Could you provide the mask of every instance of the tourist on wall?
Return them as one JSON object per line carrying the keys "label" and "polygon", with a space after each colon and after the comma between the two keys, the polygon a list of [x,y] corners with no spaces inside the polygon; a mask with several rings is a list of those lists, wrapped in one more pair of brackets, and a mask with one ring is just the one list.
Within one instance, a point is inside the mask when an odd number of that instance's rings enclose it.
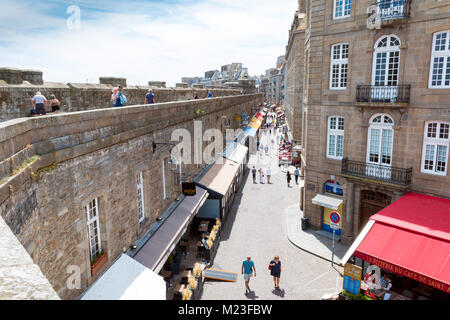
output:
{"label": "tourist on wall", "polygon": [[212,92],[210,90],[208,93],[208,98],[212,98],[213,96]]}
{"label": "tourist on wall", "polygon": [[52,94],[50,97],[49,104],[52,109],[53,114],[55,111],[56,113],[60,111],[61,104],[58,99],[57,99],[55,95]]}
{"label": "tourist on wall", "polygon": [[281,269],[281,262],[278,255],[273,258],[275,259],[271,261],[269,265],[269,270],[272,272],[270,273],[273,277],[274,283],[274,286],[276,290],[280,290],[279,283],[280,283]]}
{"label": "tourist on wall", "polygon": [[147,95],[146,95],[144,104],[152,104],[157,103],[156,100],[155,94],[154,94],[152,89],[149,89]]}
{"label": "tourist on wall", "polygon": [[194,99],[199,99],[198,95],[196,92],[194,95]]}
{"label": "tourist on wall", "polygon": [[114,107],[121,107],[127,102],[126,97],[123,93],[123,88],[120,84],[119,87],[113,89],[113,93],[111,99],[114,105]]}
{"label": "tourist on wall", "polygon": [[35,96],[31,99],[31,102],[34,109],[31,113],[33,114],[42,115],[46,115],[45,108],[47,105],[47,101],[46,97],[41,94],[41,92],[36,92]]}

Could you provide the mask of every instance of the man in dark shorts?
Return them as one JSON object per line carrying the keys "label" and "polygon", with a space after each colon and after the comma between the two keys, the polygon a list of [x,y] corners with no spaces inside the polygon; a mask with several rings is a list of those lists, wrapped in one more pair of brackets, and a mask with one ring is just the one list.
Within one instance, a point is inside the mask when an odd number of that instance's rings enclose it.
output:
{"label": "man in dark shorts", "polygon": [[31,99],[31,102],[35,110],[35,113],[39,115],[46,115],[45,108],[47,104],[47,99],[40,93],[42,92],[37,92],[35,96]]}
{"label": "man in dark shorts", "polygon": [[145,104],[152,104],[156,103],[156,99],[152,89],[151,88],[148,92],[147,96],[146,94]]}

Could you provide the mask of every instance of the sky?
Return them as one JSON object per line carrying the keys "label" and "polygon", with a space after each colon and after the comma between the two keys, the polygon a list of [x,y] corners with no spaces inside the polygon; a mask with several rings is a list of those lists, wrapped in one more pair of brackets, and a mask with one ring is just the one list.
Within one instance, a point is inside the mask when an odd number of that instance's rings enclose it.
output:
{"label": "sky", "polygon": [[289,30],[296,10],[297,0],[131,0],[127,1],[111,0],[83,0],[79,1],[59,0],[40,1],[36,0],[0,0],[0,67],[42,70],[45,82],[81,82],[98,83],[101,76],[120,77],[127,78],[127,83],[133,85],[147,85],[147,81],[166,81],[169,87],[181,81],[181,77],[203,76],[205,71],[219,69],[223,65],[241,61],[251,75],[262,75],[266,69],[275,67],[277,57],[285,54]]}

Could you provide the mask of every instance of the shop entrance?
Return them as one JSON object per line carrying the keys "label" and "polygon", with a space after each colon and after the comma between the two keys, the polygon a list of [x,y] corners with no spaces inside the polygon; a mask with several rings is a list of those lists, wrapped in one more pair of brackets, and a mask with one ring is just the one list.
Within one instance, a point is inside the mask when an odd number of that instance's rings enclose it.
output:
{"label": "shop entrance", "polygon": [[392,197],[383,193],[367,190],[361,192],[360,222],[359,230],[362,230],[369,220],[371,216],[377,213],[391,204]]}

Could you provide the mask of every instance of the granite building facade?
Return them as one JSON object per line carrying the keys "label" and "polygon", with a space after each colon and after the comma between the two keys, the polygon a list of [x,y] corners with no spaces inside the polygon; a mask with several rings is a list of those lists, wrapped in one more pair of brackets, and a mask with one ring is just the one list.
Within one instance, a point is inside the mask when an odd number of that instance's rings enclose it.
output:
{"label": "granite building facade", "polygon": [[[312,228],[330,232],[329,213],[337,210],[342,216],[339,233],[343,243],[351,243],[362,229],[370,217],[410,191],[450,198],[448,165],[450,141],[450,1],[420,0],[388,1],[360,0],[299,0],[299,13],[305,28],[299,28],[298,19],[294,22],[287,53],[287,91],[292,94],[287,99],[287,118],[293,125],[295,137],[301,136],[302,151],[302,168],[306,181],[301,191],[301,207]],[[335,206],[318,201],[322,196],[334,198]],[[297,45],[298,50],[288,49]],[[296,131],[297,121],[301,129]]]}

